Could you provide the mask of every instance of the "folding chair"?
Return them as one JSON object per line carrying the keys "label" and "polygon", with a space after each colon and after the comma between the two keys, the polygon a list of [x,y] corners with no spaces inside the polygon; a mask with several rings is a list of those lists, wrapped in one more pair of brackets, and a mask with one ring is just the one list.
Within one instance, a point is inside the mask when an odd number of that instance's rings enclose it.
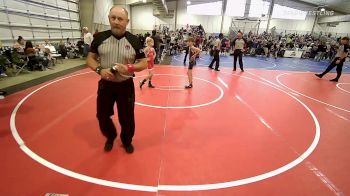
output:
{"label": "folding chair", "polygon": [[61,55],[62,54],[59,54],[56,50],[54,46],[45,46],[45,48],[48,48],[50,50],[51,54],[52,57],[58,59],[56,60],[60,59],[61,61],[61,63],[63,63],[63,59]]}
{"label": "folding chair", "polygon": [[28,56],[25,56],[25,60],[26,59],[24,63],[22,63],[24,64],[20,66],[20,65],[15,64],[16,69],[18,69],[15,75],[16,76],[21,72],[22,72],[24,68],[28,65],[29,60]]}

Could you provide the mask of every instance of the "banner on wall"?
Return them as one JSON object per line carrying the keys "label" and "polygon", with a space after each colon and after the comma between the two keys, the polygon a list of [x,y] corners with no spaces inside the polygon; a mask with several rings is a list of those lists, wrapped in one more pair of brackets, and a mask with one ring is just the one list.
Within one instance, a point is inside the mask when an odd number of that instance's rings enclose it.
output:
{"label": "banner on wall", "polygon": [[304,51],[300,50],[286,50],[284,54],[284,57],[291,58],[301,58]]}

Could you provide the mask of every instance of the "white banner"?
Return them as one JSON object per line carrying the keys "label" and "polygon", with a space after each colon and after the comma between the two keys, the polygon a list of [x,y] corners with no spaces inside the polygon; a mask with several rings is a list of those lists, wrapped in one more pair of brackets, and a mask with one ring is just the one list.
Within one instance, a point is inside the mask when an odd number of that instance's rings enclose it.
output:
{"label": "white banner", "polygon": [[301,58],[302,55],[304,51],[300,50],[296,51],[297,50],[286,50],[284,54],[284,57],[295,58]]}

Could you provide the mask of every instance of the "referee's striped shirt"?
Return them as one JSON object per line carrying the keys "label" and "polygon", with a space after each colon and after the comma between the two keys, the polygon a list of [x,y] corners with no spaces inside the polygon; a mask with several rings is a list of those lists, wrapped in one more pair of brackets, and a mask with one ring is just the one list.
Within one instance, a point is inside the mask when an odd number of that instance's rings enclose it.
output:
{"label": "referee's striped shirt", "polygon": [[[140,59],[145,58],[145,54],[144,54],[142,45],[138,38],[134,35],[127,31],[123,36],[119,37],[112,34],[111,30],[107,30],[98,34],[94,39],[91,45],[90,52],[98,54],[100,58],[100,63],[103,68],[111,68],[115,63],[126,64],[135,63],[136,60]],[[126,80],[132,77],[132,73],[126,76],[116,73],[115,77],[114,82],[121,82]]]}

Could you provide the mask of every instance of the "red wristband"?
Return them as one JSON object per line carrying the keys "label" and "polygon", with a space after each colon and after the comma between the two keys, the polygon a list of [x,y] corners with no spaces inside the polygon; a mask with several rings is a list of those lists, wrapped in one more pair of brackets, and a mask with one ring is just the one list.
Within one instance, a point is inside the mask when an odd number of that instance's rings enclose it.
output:
{"label": "red wristband", "polygon": [[134,65],[132,64],[127,64],[128,72],[133,73],[134,71]]}

